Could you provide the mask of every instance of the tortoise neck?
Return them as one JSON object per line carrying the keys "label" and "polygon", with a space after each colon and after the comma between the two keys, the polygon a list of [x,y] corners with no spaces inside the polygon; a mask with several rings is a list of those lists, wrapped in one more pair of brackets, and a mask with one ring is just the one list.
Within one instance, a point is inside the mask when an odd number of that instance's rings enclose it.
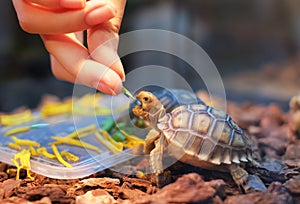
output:
{"label": "tortoise neck", "polygon": [[164,108],[162,104],[159,108],[156,108],[152,110],[151,111],[149,114],[149,118],[151,126],[152,127],[156,129],[157,129],[157,125],[159,120],[163,119],[166,114],[165,108]]}

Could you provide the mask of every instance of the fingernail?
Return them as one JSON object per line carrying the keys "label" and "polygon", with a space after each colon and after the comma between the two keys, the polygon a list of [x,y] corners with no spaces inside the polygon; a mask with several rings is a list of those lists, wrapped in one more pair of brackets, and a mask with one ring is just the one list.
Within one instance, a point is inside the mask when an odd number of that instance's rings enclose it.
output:
{"label": "fingernail", "polygon": [[125,73],[122,62],[120,61],[122,60],[119,60],[111,66],[115,67],[115,68],[114,70],[118,73],[121,78],[122,82],[124,82],[126,77],[125,78]]}
{"label": "fingernail", "polygon": [[85,6],[85,0],[84,1],[82,0],[65,0],[61,1],[61,6],[67,8],[75,9],[82,8]]}
{"label": "fingernail", "polygon": [[104,22],[112,18],[116,15],[116,11],[115,8],[111,7],[113,6],[109,4],[105,5],[106,6],[96,8],[88,13],[87,14],[85,18],[87,24],[90,25],[96,25]]}

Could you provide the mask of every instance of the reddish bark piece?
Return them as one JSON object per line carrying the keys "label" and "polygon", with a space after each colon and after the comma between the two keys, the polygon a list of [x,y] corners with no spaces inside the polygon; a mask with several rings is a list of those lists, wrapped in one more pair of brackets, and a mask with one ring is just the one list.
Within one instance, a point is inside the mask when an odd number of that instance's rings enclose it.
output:
{"label": "reddish bark piece", "polygon": [[2,184],[1,186],[0,184],[0,188],[3,188],[3,198],[7,198],[12,196],[15,192],[18,187],[19,189],[20,183],[21,185],[21,180],[9,179],[7,180],[5,180]]}
{"label": "reddish bark piece", "polygon": [[0,172],[4,172],[7,168],[8,165],[4,163],[0,162]]}
{"label": "reddish bark piece", "polygon": [[291,144],[287,146],[286,151],[283,157],[284,160],[291,160],[300,159],[300,145],[296,144]]}
{"label": "reddish bark piece", "polygon": [[67,195],[72,196],[76,196],[84,194],[89,190],[95,189],[99,188],[104,189],[110,192],[114,192],[116,191],[115,189],[119,186],[120,182],[120,180],[115,178],[103,177],[105,178],[90,178],[79,181],[67,190]]}
{"label": "reddish bark piece", "polygon": [[166,186],[160,190],[155,194],[142,199],[139,203],[206,203],[210,203],[214,201],[220,201],[220,197],[224,196],[224,191],[225,183],[221,180],[214,180],[209,182],[205,182],[198,174],[194,173],[190,173],[185,175],[181,177],[174,183],[170,184]]}
{"label": "reddish bark piece", "polygon": [[123,183],[122,188],[128,188],[130,189],[135,188],[140,190],[146,193],[151,194],[155,193],[157,191],[157,187],[153,186],[151,182],[147,180],[136,178],[124,177],[123,179]]}
{"label": "reddish bark piece", "polygon": [[292,197],[280,183],[274,182],[269,186],[268,191],[269,192],[255,192],[247,194],[243,194],[234,196],[230,196],[225,199],[224,204],[234,204],[238,203],[249,204],[275,204],[273,203],[280,204],[293,204],[294,202]]}
{"label": "reddish bark piece", "polygon": [[296,176],[292,178],[285,182],[284,186],[293,194],[298,194],[296,195],[300,196],[300,176]]}
{"label": "reddish bark piece", "polygon": [[104,190],[100,189],[96,189],[96,190],[89,191],[83,195],[79,196],[76,197],[76,204],[88,204],[92,203],[103,204],[113,204],[117,203],[115,199],[107,192]]}

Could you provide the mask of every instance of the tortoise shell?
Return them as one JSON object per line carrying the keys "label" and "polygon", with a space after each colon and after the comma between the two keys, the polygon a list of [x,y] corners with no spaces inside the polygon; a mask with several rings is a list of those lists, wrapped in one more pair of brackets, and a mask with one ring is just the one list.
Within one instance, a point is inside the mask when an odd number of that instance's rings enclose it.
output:
{"label": "tortoise shell", "polygon": [[186,90],[180,89],[165,89],[161,90],[158,90],[153,92],[153,93],[158,99],[162,104],[166,110],[166,112],[170,112],[175,108],[181,105],[194,104],[201,104],[205,105],[203,101],[192,92]]}
{"label": "tortoise shell", "polygon": [[228,164],[245,162],[252,161],[252,156],[251,145],[249,140],[243,131],[229,115],[222,111],[202,104],[193,104],[191,105],[183,105],[176,108],[159,120],[157,126],[163,133],[168,143],[184,151],[186,159],[190,161],[197,161],[201,167],[201,162],[205,161],[210,164],[217,165],[224,164]]}

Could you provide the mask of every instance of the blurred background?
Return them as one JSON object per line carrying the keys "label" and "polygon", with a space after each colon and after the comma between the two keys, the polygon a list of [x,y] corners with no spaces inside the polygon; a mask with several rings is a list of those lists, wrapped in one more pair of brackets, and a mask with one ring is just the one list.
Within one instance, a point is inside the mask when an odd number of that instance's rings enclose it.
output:
{"label": "blurred background", "polygon": [[[179,33],[189,38],[201,46],[212,59],[221,75],[226,89],[227,98],[239,102],[250,101],[254,103],[266,103],[275,102],[280,104],[283,108],[287,108],[290,97],[298,93],[300,89],[300,1],[294,0],[254,0],[250,1],[230,0],[219,1],[213,0],[130,0],[127,4],[122,26],[121,33],[139,29],[154,28],[167,30]],[[28,34],[22,31],[18,24],[16,15],[10,0],[0,0],[0,112],[10,111],[19,106],[36,107],[43,95],[48,93],[63,97],[72,95],[73,85],[68,83],[56,80],[52,75],[48,55],[38,35]],[[129,72],[141,66],[152,64],[164,66],[172,68],[189,81],[195,90],[204,89],[203,84],[199,82],[189,70],[188,65],[178,59],[163,53],[151,52],[142,52],[129,55],[122,58],[126,71]]]}

